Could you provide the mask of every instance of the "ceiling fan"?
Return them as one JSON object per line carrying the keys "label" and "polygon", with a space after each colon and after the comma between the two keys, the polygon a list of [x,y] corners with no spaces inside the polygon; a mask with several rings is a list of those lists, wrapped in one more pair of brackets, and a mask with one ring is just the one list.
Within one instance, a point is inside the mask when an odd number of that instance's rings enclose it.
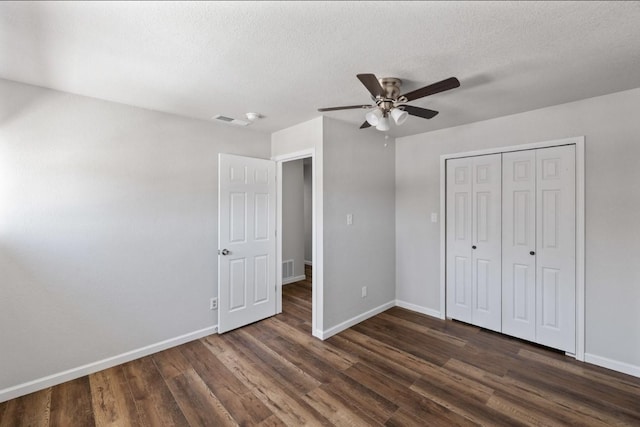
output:
{"label": "ceiling fan", "polygon": [[459,87],[460,83],[457,78],[451,77],[410,92],[400,95],[402,82],[399,78],[387,77],[379,79],[373,74],[358,74],[357,77],[371,94],[372,100],[375,104],[365,105],[357,105],[323,108],[317,110],[323,112],[350,109],[374,109],[365,115],[366,121],[359,127],[362,129],[374,126],[381,131],[389,131],[390,116],[398,126],[404,123],[409,115],[430,119],[437,115],[438,111],[407,105],[408,102],[424,97]]}

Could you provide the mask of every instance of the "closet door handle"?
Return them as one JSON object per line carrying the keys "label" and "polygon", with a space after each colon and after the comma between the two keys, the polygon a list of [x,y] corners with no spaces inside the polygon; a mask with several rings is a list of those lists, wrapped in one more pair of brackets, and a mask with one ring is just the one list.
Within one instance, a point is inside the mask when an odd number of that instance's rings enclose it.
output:
{"label": "closet door handle", "polygon": [[476,249],[476,245],[474,245],[473,244],[472,249]]}
{"label": "closet door handle", "polygon": [[535,255],[535,252],[534,251],[530,251],[529,254],[531,255]]}

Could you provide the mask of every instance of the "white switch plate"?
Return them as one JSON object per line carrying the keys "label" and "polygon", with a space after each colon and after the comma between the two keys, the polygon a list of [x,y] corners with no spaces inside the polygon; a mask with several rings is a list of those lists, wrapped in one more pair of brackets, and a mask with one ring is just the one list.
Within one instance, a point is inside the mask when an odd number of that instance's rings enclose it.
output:
{"label": "white switch plate", "polygon": [[431,222],[433,223],[437,223],[438,221],[438,214],[436,212],[432,212],[431,215]]}
{"label": "white switch plate", "polygon": [[347,223],[347,225],[352,225],[353,223],[353,214],[347,214],[347,219],[346,217]]}
{"label": "white switch plate", "polygon": [[367,296],[367,288],[368,287],[364,286],[362,288],[362,298],[368,297]]}

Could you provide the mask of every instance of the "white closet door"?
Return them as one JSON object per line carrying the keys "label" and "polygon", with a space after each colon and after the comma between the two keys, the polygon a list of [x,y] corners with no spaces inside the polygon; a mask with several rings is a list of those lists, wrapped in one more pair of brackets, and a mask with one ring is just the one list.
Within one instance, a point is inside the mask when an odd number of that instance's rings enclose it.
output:
{"label": "white closet door", "polygon": [[501,331],[501,203],[501,154],[472,157],[473,171],[472,186],[472,324],[496,331]]}
{"label": "white closet door", "polygon": [[471,311],[472,303],[471,299],[472,243],[472,158],[462,158],[448,160],[446,166],[446,242],[447,246],[446,269],[446,294],[447,316],[462,321],[471,322]]}
{"label": "white closet door", "polygon": [[503,196],[502,261],[503,265],[502,278],[502,333],[532,341],[536,340],[536,259],[535,255],[536,245],[536,150],[503,153]]}
{"label": "white closet door", "polygon": [[536,342],[571,353],[575,353],[575,181],[575,146],[569,145],[536,150],[537,189],[536,218],[537,239],[536,262],[536,317],[537,321]]}

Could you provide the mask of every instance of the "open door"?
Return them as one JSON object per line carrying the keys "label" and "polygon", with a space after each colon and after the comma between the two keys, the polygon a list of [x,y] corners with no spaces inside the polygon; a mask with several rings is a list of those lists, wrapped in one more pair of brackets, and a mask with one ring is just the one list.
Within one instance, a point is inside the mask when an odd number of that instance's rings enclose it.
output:
{"label": "open door", "polygon": [[276,169],[274,161],[219,153],[218,254],[218,331],[222,333],[254,322],[276,314]]}

